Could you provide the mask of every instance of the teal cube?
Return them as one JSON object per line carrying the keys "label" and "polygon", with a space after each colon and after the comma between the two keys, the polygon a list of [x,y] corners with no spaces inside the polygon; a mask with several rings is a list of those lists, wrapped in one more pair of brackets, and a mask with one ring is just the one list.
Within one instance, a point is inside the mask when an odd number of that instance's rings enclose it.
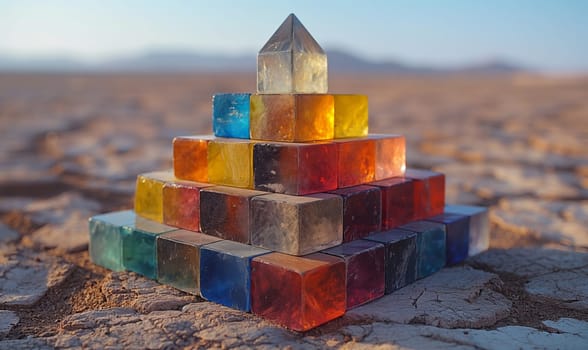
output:
{"label": "teal cube", "polygon": [[152,221],[141,217],[137,217],[134,223],[122,226],[121,230],[122,234],[122,255],[123,265],[127,270],[132,271],[152,279],[156,279],[157,275],[157,251],[156,240],[159,235],[176,230],[176,228]]}
{"label": "teal cube", "polygon": [[417,273],[416,278],[421,279],[431,275],[444,267],[446,262],[446,233],[444,224],[424,221],[414,221],[410,223],[399,227],[401,229],[413,232],[417,234]]}
{"label": "teal cube", "polygon": [[133,210],[120,211],[108,213],[94,216],[89,219],[89,231],[90,235],[89,246],[89,252],[91,261],[98,265],[114,271],[123,271],[124,267],[122,259],[122,244],[121,227],[124,225],[129,225],[135,222],[136,216]]}

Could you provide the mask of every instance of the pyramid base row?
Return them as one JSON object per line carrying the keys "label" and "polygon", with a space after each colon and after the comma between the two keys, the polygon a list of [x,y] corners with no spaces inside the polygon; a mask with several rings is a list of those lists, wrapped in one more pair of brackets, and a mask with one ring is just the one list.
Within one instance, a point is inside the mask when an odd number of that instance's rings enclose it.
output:
{"label": "pyramid base row", "polygon": [[292,256],[191,231],[175,228],[140,217],[130,210],[99,215],[90,218],[90,257],[94,263],[115,271],[132,271],[220,304],[255,314],[293,330],[306,331],[343,315],[349,309],[364,304],[434,273],[444,266],[458,263],[488,248],[489,239],[488,211],[483,207],[447,205],[444,214],[410,223],[391,230],[374,233],[362,239],[346,243],[315,253],[303,256]]}

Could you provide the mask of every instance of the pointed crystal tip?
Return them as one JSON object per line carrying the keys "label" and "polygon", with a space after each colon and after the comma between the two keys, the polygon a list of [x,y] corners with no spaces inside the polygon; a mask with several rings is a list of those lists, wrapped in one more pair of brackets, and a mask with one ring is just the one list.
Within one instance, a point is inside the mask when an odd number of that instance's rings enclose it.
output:
{"label": "pointed crystal tip", "polygon": [[326,93],[328,84],[327,79],[327,57],[323,50],[294,14],[290,14],[262,48],[258,55],[258,93]]}
{"label": "pointed crystal tip", "polygon": [[284,21],[260,51],[260,54],[272,52],[291,51],[299,51],[313,53],[320,53],[324,54],[324,52],[320,46],[294,14],[290,14]]}

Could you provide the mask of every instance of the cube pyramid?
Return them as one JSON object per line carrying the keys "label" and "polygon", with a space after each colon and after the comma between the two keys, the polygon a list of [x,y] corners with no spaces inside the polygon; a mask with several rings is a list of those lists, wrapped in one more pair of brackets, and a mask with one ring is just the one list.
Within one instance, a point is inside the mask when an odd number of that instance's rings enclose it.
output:
{"label": "cube pyramid", "polygon": [[115,271],[132,271],[217,303],[255,314],[295,331],[307,331],[341,316],[349,309],[367,303],[432,274],[448,264],[459,264],[469,256],[487,249],[490,240],[487,208],[445,204],[445,175],[436,172],[406,168],[405,138],[401,135],[368,133],[368,96],[327,94],[327,56],[295,15],[291,14],[258,53],[257,93],[224,93],[213,96],[212,111],[213,135],[177,136],[173,142],[173,170],[138,174],[134,209],[90,217],[90,257],[94,263]]}

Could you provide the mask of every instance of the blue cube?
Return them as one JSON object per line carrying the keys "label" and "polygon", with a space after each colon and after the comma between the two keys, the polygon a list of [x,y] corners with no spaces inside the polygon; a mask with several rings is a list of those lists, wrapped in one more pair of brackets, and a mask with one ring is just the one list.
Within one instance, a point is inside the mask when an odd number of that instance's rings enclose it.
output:
{"label": "blue cube", "polygon": [[213,97],[213,120],[212,122],[214,135],[219,137],[250,139],[250,93],[227,93],[225,94],[215,94]]}
{"label": "blue cube", "polygon": [[490,241],[490,224],[488,210],[486,207],[463,205],[445,205],[445,213],[464,215],[469,217],[469,244],[468,255],[472,256],[482,252],[488,249]]}
{"label": "blue cube", "polygon": [[440,215],[429,218],[426,220],[428,221],[440,223],[445,225],[446,235],[446,265],[454,265],[463,262],[468,257],[469,243],[469,217],[462,215],[445,213]]}
{"label": "blue cube", "polygon": [[122,226],[122,256],[123,264],[126,269],[137,273],[152,279],[157,279],[157,259],[156,240],[159,235],[166,232],[177,230],[176,228],[146,219],[141,217],[137,217],[134,223]]}
{"label": "blue cube", "polygon": [[136,217],[135,213],[131,210],[125,211],[113,212],[94,216],[89,219],[89,230],[90,234],[89,247],[89,252],[91,260],[96,264],[114,271],[124,271],[122,259],[122,245],[121,226],[131,224],[135,221]]}
{"label": "blue cube", "polygon": [[251,305],[250,284],[251,286],[251,259],[257,256],[269,253],[270,251],[241,243],[225,240],[201,246],[200,255],[200,291],[203,298],[216,303],[244,311],[250,311]]}
{"label": "blue cube", "polygon": [[401,229],[413,232],[417,234],[417,280],[431,275],[444,267],[446,260],[446,238],[445,225],[437,223],[425,221],[415,221],[399,227]]}

